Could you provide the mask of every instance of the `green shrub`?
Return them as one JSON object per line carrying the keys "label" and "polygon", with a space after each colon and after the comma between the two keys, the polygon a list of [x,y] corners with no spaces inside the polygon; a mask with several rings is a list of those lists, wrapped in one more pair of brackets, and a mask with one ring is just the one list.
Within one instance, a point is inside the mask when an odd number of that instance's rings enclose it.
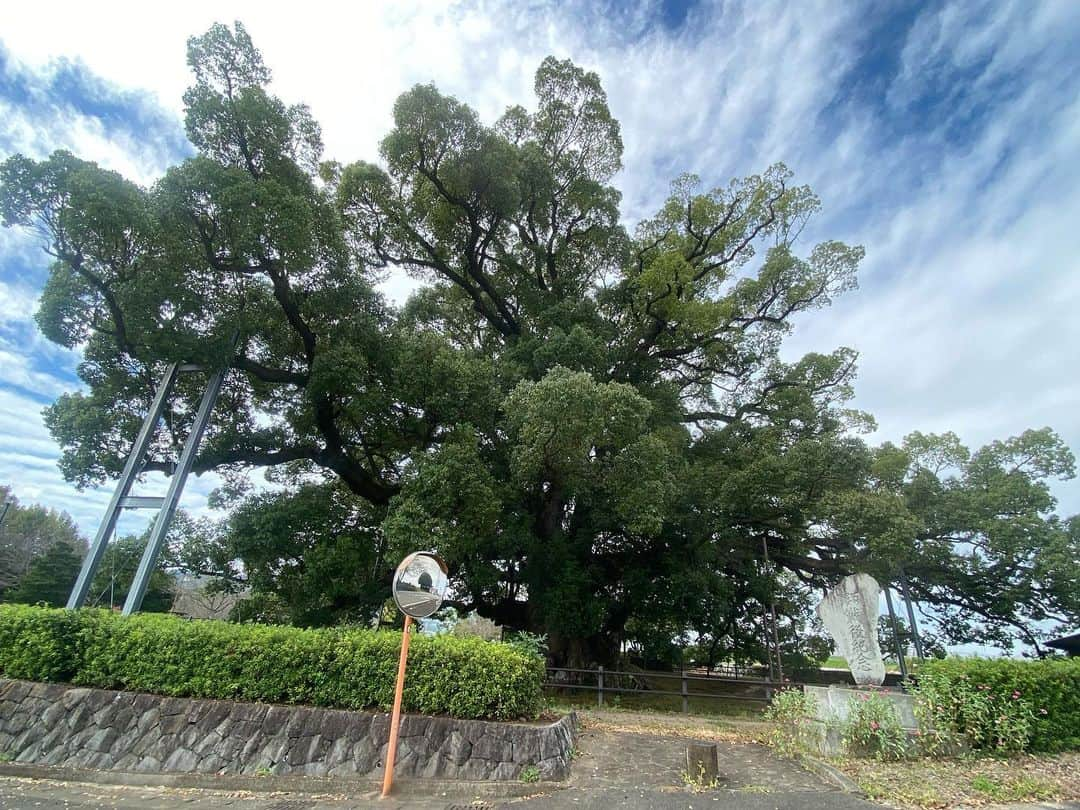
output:
{"label": "green shrub", "polygon": [[[164,695],[299,704],[355,709],[390,708],[402,634],[362,629],[313,629],[186,620],[171,616],[142,614],[130,618],[99,610],[70,611],[14,605],[0,605],[0,672],[6,677],[45,681],[63,681],[91,687],[134,690]],[[406,711],[474,718],[508,719],[535,716],[540,708],[544,661],[510,645],[444,635],[412,638],[403,703]]]}
{"label": "green shrub", "polygon": [[20,605],[0,605],[0,669],[7,677],[40,681],[71,681],[80,658],[80,631],[83,625],[76,614],[61,610],[56,610]]}
{"label": "green shrub", "polygon": [[914,690],[922,719],[933,726],[935,733],[964,735],[975,749],[1008,752],[1025,750],[1033,752],[1052,752],[1080,749],[1080,658],[1032,660],[967,658],[924,661],[919,669]]}
{"label": "green shrub", "polygon": [[548,638],[546,634],[536,634],[525,631],[519,631],[507,635],[505,639],[506,642],[531,655],[539,657],[546,660],[549,647],[548,642]]}
{"label": "green shrub", "polygon": [[900,760],[908,753],[907,737],[895,704],[882,694],[875,692],[861,692],[849,701],[848,715],[843,725],[842,736],[847,753],[857,756],[873,756],[880,760]]}
{"label": "green shrub", "polygon": [[810,721],[816,715],[817,703],[813,696],[798,688],[790,688],[777,691],[763,714],[764,719],[774,724],[769,736],[769,742],[781,756],[793,757],[810,746],[808,726]]}

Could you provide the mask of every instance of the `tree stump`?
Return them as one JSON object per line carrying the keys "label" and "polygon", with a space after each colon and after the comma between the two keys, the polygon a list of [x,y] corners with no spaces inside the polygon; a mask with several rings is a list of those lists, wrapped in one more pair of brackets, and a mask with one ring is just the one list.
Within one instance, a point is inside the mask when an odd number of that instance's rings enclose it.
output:
{"label": "tree stump", "polygon": [[686,751],[687,771],[687,777],[691,782],[704,786],[712,785],[718,781],[718,750],[715,743],[688,743]]}

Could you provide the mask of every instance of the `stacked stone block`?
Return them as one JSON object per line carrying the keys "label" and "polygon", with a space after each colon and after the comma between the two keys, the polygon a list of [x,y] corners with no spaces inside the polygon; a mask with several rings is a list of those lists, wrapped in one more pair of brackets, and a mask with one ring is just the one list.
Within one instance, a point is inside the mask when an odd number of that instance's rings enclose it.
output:
{"label": "stacked stone block", "polygon": [[[366,776],[382,769],[389,729],[388,714],[170,697],[0,679],[0,755],[14,762],[134,772],[307,775],[345,778]],[[537,767],[543,779],[556,780],[568,777],[577,721],[572,714],[550,725],[515,724],[408,715],[403,718],[395,771],[396,776],[475,780],[515,780],[528,765]]]}

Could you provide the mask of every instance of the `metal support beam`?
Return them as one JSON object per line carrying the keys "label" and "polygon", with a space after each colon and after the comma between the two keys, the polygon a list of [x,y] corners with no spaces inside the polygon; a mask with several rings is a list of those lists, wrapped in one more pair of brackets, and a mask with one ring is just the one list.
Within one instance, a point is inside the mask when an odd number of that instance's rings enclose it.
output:
{"label": "metal support beam", "polygon": [[904,598],[913,640],[915,646],[916,654],[920,661],[925,657],[909,591],[906,574],[902,568],[899,568],[899,575],[903,598]]}
{"label": "metal support beam", "polygon": [[184,445],[177,468],[172,476],[164,502],[152,528],[151,534],[123,608],[123,615],[129,615],[139,610],[147,588],[151,574],[155,566],[185,483],[193,465],[197,451],[222,385],[227,369],[220,369],[211,375],[199,406],[193,425]]}
{"label": "metal support beam", "polygon": [[[776,658],[777,670],[779,680],[783,682],[784,676],[781,649],[778,634],[778,624],[775,606],[775,599],[772,590],[772,585],[770,585],[769,606],[769,611],[771,618],[771,635]],[[762,540],[763,545],[764,561],[767,568],[771,567],[768,551],[767,538],[763,537]]]}
{"label": "metal support beam", "polygon": [[892,600],[890,587],[886,586],[884,590],[885,594],[887,607],[891,622],[893,633],[894,644],[902,678],[906,679],[908,675],[904,653],[903,645],[900,638],[898,623]]}
{"label": "metal support beam", "polygon": [[164,502],[164,498],[155,496],[133,496],[129,495],[122,499],[120,506],[124,509],[160,509]]}
{"label": "metal support beam", "polygon": [[178,372],[178,364],[172,363],[167,366],[160,382],[150,409],[145,418],[127,460],[105,514],[81,568],[80,573],[66,605],[67,609],[77,609],[83,605],[109,539],[114,531],[124,501],[140,469],[145,455],[163,412],[166,401],[174,385]]}

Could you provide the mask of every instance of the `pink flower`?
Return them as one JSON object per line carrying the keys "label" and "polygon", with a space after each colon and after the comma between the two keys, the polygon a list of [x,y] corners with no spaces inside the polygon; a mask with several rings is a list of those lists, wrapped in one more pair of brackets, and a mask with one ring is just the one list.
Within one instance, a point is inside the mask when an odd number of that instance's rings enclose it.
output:
{"label": "pink flower", "polygon": [[1021,694],[1019,691],[1014,690],[1012,694],[1012,698],[1015,700],[1020,698]]}
{"label": "pink flower", "polygon": [[878,730],[880,726],[878,722],[876,721],[871,721],[870,725],[873,730]]}

